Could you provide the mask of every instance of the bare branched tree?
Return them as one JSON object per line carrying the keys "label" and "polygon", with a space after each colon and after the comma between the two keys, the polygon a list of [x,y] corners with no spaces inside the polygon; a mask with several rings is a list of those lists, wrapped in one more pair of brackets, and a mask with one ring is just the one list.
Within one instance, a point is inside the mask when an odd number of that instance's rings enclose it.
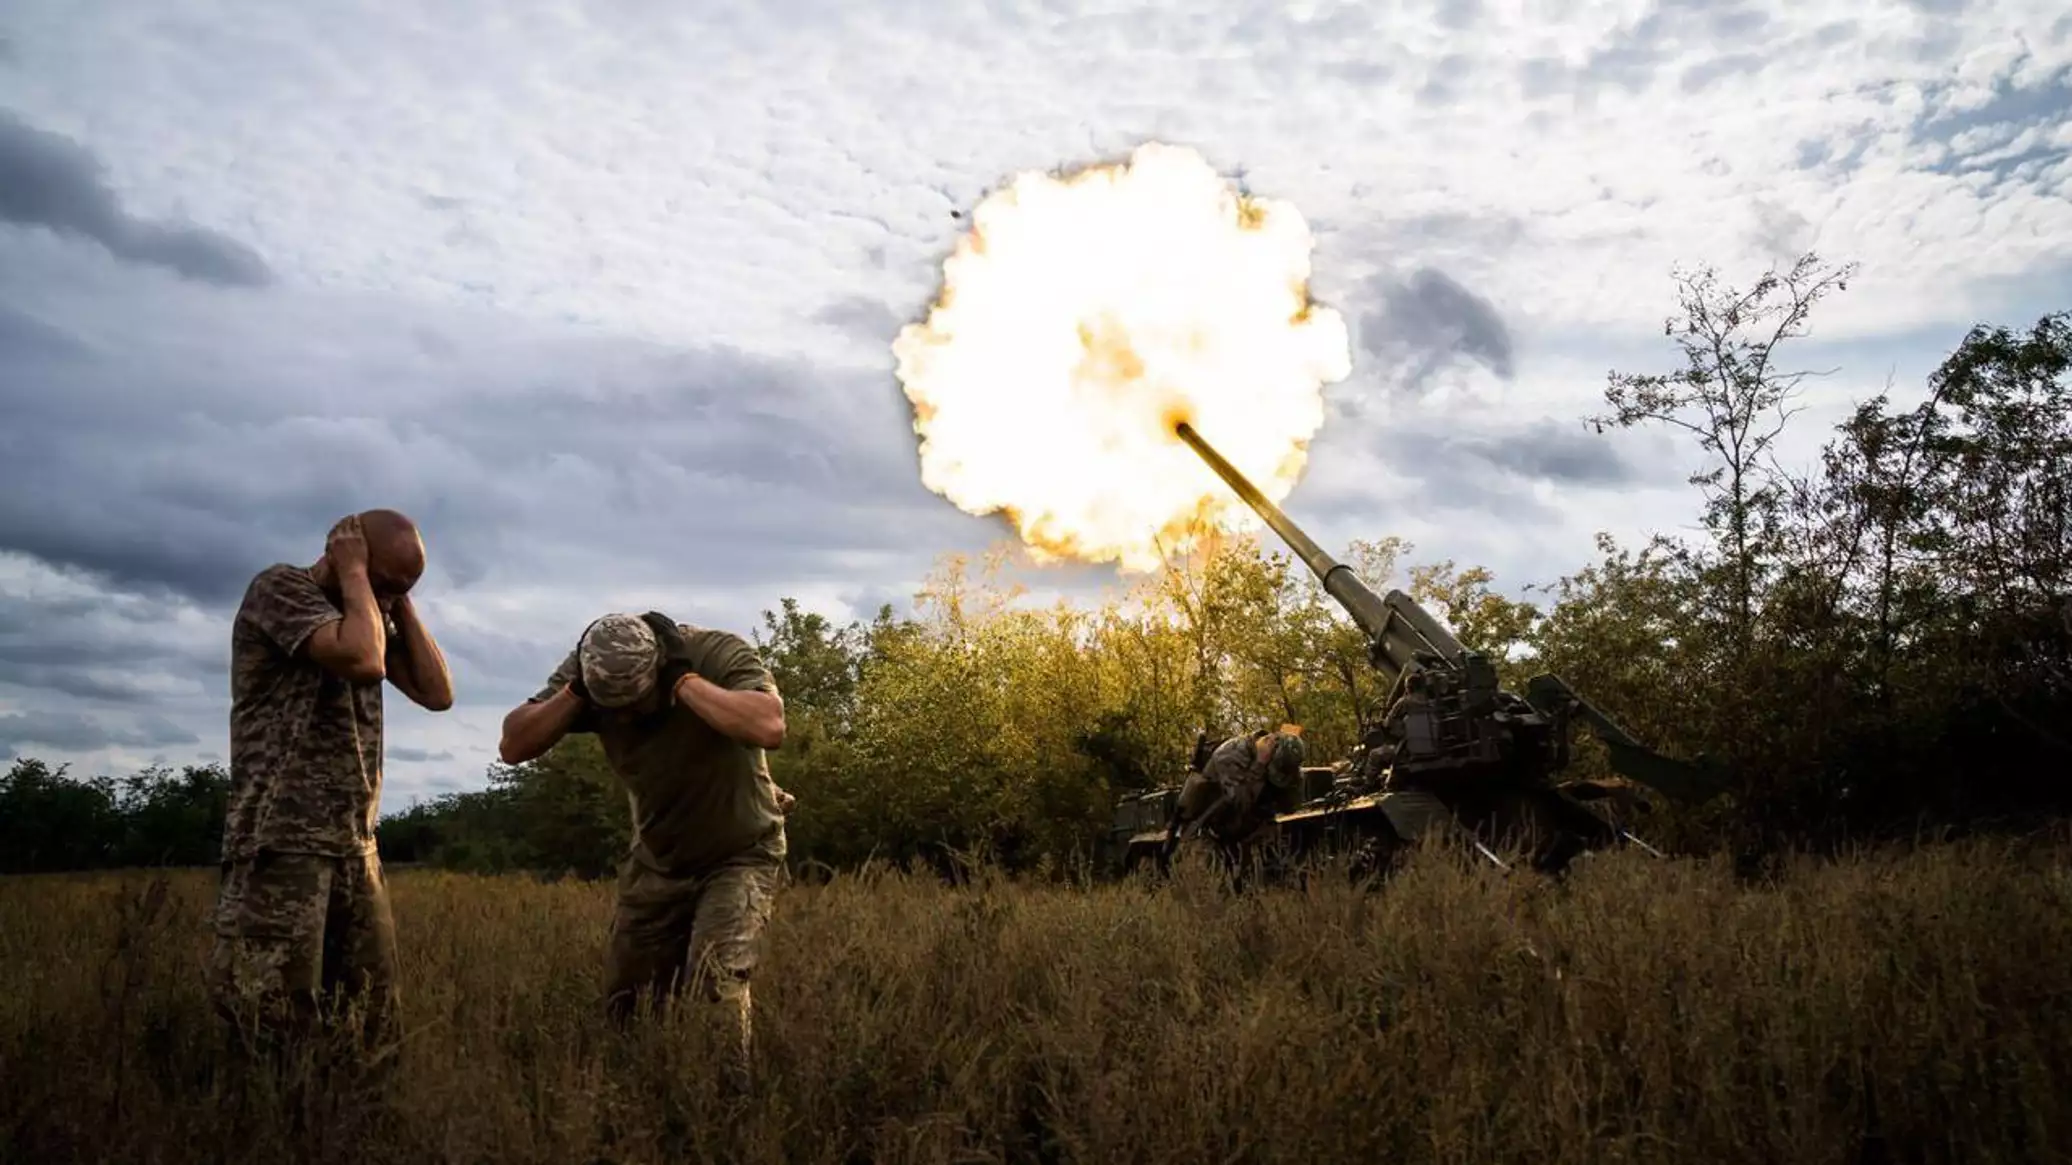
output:
{"label": "bare branched tree", "polygon": [[1830,266],[1808,253],[1785,272],[1770,270],[1745,290],[1728,286],[1711,267],[1677,271],[1679,314],[1665,320],[1664,331],[1682,350],[1686,366],[1674,372],[1654,374],[1610,372],[1604,396],[1610,411],[1587,419],[1599,432],[1657,422],[1690,433],[1711,463],[1690,478],[1706,498],[1705,522],[1715,537],[1726,573],[1737,649],[1745,652],[1760,580],[1763,548],[1774,529],[1785,483],[1773,460],[1773,446],[1798,408],[1794,403],[1804,380],[1818,372],[1782,369],[1777,359],[1783,342],[1804,335],[1814,304],[1834,290],[1844,290],[1857,265]]}

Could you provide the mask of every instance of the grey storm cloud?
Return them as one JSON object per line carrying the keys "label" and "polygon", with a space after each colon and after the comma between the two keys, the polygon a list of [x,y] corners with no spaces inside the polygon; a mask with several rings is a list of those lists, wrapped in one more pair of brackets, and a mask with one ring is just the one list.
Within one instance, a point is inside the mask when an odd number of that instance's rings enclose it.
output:
{"label": "grey storm cloud", "polygon": [[[1638,463],[1622,445],[1631,445],[1624,435],[1599,436],[1580,426],[1546,418],[1499,429],[1463,429],[1448,425],[1442,416],[1395,417],[1373,426],[1360,419],[1313,451],[1317,462],[1335,465],[1322,481],[1304,487],[1305,514],[1381,529],[1405,516],[1469,518],[1486,527],[1493,515],[1504,515],[1497,524],[1507,527],[1555,520],[1560,516],[1533,492],[1536,483],[1549,482],[1569,488],[1600,489],[1624,487],[1654,481],[1654,465]],[[1404,513],[1377,503],[1370,487],[1359,484],[1354,466],[1371,462],[1412,483]]]}
{"label": "grey storm cloud", "polygon": [[1503,433],[1438,438],[1436,445],[1485,466],[1521,477],[1588,486],[1618,485],[1635,480],[1639,475],[1634,465],[1607,441],[1578,425],[1566,425],[1544,418],[1529,426]]}
{"label": "grey storm cloud", "polygon": [[198,641],[181,621],[180,601],[170,596],[127,595],[96,590],[90,580],[74,577],[75,593],[60,595],[18,593],[0,583],[0,682],[43,698],[62,697],[71,702],[99,702],[129,708],[148,706],[170,697],[226,694],[228,642]]}
{"label": "grey storm cloud", "polygon": [[[292,289],[228,300],[129,279],[118,265],[83,270],[53,242],[0,236],[0,322],[30,318],[36,326],[0,327],[0,400],[10,420],[0,439],[0,547],[88,581],[102,593],[12,591],[0,576],[0,682],[58,699],[124,702],[174,690],[216,703],[227,695],[227,630],[194,632],[194,618],[227,619],[256,570],[272,562],[311,563],[337,515],[374,505],[398,507],[419,520],[432,556],[425,590],[442,598],[502,587],[580,597],[638,589],[678,616],[698,622],[702,603],[773,609],[782,593],[861,594],[915,574],[940,549],[968,549],[1002,532],[975,522],[921,485],[909,408],[890,378],[712,347],[672,348],[464,312],[319,297]],[[533,616],[517,626],[485,616],[438,628],[465,699],[497,702],[530,694],[558,655]],[[150,635],[183,617],[187,638]]]}
{"label": "grey storm cloud", "polygon": [[[203,317],[191,351],[236,352],[236,359],[169,360],[160,352],[117,353],[106,360],[47,363],[34,379],[12,373],[0,349],[0,394],[8,403],[12,433],[0,463],[0,547],[92,572],[126,588],[163,590],[214,606],[234,604],[255,570],[272,561],[312,562],[337,515],[372,505],[394,505],[420,520],[439,571],[455,581],[609,574],[628,584],[688,571],[706,580],[839,578],[845,555],[874,555],[910,536],[934,541],[954,513],[919,484],[911,428],[896,388],[861,374],[829,374],[718,348],[674,352],[611,341],[527,342],[506,336],[453,339],[450,354],[426,356],[413,330],[389,323]],[[313,365],[306,353],[317,345],[341,354],[342,366]]]}
{"label": "grey storm cloud", "polygon": [[272,273],[263,259],[250,247],[223,234],[203,228],[145,221],[126,213],[107,181],[104,166],[92,153],[66,136],[32,127],[10,112],[0,109],[0,220],[93,240],[121,259],[164,267],[191,279],[229,286],[262,286],[272,282]]}
{"label": "grey storm cloud", "polygon": [[1359,345],[1379,359],[1389,380],[1413,389],[1421,389],[1437,370],[1460,357],[1481,363],[1507,381],[1514,375],[1514,348],[1510,332],[1494,305],[1442,271],[1425,266],[1401,278],[1389,275],[1378,276],[1368,285],[1367,296],[1375,305],[1359,320]]}
{"label": "grey storm cloud", "polygon": [[0,716],[0,750],[18,753],[22,745],[37,744],[72,751],[89,751],[110,746],[147,748],[200,743],[196,735],[161,716],[148,715],[137,718],[134,727],[111,726],[81,713],[31,711]]}
{"label": "grey storm cloud", "polygon": [[106,668],[97,669],[72,665],[35,665],[17,666],[13,660],[0,656],[0,662],[6,663],[11,681],[20,686],[49,693],[53,692],[79,700],[123,703],[154,698],[158,688],[133,670]]}
{"label": "grey storm cloud", "polygon": [[0,305],[0,353],[15,361],[71,358],[88,354],[90,350],[74,336],[31,315]]}

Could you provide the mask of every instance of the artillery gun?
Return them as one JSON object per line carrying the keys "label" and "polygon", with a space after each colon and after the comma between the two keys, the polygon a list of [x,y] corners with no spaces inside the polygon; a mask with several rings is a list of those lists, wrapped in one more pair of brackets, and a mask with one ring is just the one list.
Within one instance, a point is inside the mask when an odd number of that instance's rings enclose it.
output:
{"label": "artillery gun", "polygon": [[[1703,801],[1722,788],[1716,772],[1659,755],[1640,743],[1553,673],[1535,675],[1522,696],[1500,688],[1492,660],[1468,648],[1401,589],[1377,597],[1349,567],[1330,556],[1183,421],[1175,431],[1300,558],[1369,640],[1369,661],[1389,685],[1384,722],[1368,727],[1349,758],[1337,766],[1304,768],[1290,807],[1274,812],[1281,858],[1295,860],[1329,851],[1347,854],[1356,874],[1397,850],[1403,841],[1383,807],[1392,790],[1422,788],[1439,792],[1486,858],[1503,864],[1485,842],[1501,841],[1487,827],[1503,819],[1502,805],[1527,797],[1537,820],[1553,828],[1535,855],[1535,866],[1555,873],[1579,852],[1621,844],[1644,845],[1621,825],[1585,806],[1612,793],[1608,785],[1556,779],[1568,767],[1574,723],[1586,724],[1606,747],[1611,769],[1620,776],[1678,801]],[[1173,848],[1180,785],[1122,798],[1104,846],[1111,866],[1125,872],[1152,862],[1162,867]]]}

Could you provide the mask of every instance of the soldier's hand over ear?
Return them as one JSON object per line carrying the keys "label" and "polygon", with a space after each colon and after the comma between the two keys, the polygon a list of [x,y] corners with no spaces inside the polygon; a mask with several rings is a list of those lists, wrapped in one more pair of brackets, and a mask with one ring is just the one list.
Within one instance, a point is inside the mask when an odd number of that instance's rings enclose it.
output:
{"label": "soldier's hand over ear", "polygon": [[661,613],[650,611],[641,617],[654,634],[661,652],[659,682],[665,692],[674,693],[676,687],[683,677],[696,671],[686,661],[689,651],[689,643],[678,624]]}
{"label": "soldier's hand over ear", "polygon": [[690,646],[678,623],[659,612],[650,611],[640,617],[654,634],[663,654],[680,656],[688,653]]}

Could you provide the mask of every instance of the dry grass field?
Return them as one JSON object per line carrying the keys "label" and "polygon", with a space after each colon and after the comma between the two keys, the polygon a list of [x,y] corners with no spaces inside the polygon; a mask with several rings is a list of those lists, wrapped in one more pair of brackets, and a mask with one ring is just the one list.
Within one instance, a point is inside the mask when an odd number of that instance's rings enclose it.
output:
{"label": "dry grass field", "polygon": [[211,876],[179,872],[154,913],[146,874],[0,879],[0,1156],[11,1162],[787,1162],[1672,1162],[2053,1161],[2072,1157],[2072,844],[1981,843],[1793,869],[1776,886],[1738,886],[1723,867],[1616,855],[1583,863],[1566,887],[1503,876],[1428,854],[1385,892],[1363,895],[1337,883],[1231,897],[1192,875],[1164,887],[962,887],[868,873],[786,893],[758,989],[760,1093],[740,1102],[722,1098],[714,1014],[700,1008],[618,1039],[601,1023],[595,995],[610,898],[605,885],[399,872],[393,882],[405,964],[407,1041],[386,1094],[314,1093],[303,1108],[226,1097],[217,1033],[199,987]]}

